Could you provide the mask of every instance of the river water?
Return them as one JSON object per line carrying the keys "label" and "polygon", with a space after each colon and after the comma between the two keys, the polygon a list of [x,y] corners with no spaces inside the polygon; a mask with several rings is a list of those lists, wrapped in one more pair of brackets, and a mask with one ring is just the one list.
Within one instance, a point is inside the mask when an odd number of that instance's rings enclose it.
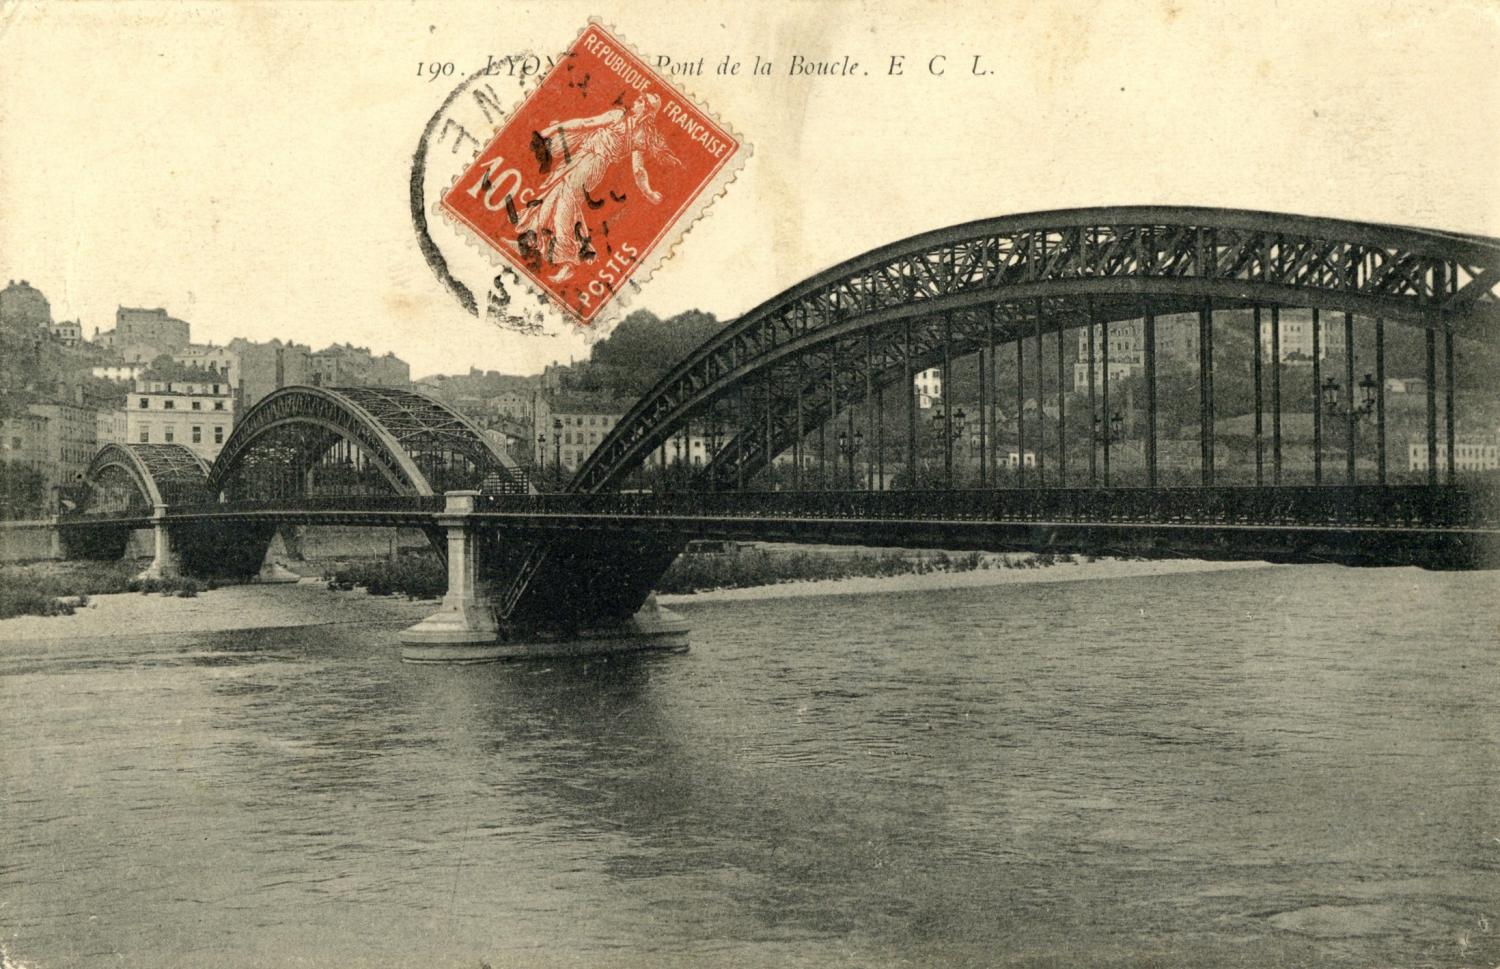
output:
{"label": "river water", "polygon": [[607,662],[436,668],[400,664],[393,623],[0,646],[0,931],[11,964],[39,967],[480,966],[1493,966],[1500,962],[1500,576],[1308,566],[924,592],[695,603],[678,608],[695,627],[691,653]]}

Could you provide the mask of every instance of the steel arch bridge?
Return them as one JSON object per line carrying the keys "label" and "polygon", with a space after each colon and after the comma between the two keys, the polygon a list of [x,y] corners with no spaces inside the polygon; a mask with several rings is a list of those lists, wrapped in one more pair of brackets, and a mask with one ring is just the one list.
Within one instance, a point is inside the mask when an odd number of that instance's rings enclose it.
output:
{"label": "steel arch bridge", "polygon": [[[287,386],[268,395],[247,412],[216,458],[206,482],[209,492],[226,500],[290,499],[306,495],[308,473],[321,460],[333,459],[329,469],[348,468],[346,491],[420,497],[466,488],[483,491],[525,490],[514,463],[494,445],[472,421],[442,403],[415,391],[382,387],[327,387]],[[368,480],[376,476],[383,487]]]}
{"label": "steel arch bridge", "polygon": [[[1455,340],[1500,345],[1500,240],[1424,229],[1259,212],[1181,207],[1120,207],[1033,213],[973,222],[894,242],[819,273],[744,313],[674,367],[625,416],[557,495],[517,486],[514,473],[468,420],[418,393],[372,388],[284,388],[247,412],[204,480],[207,504],[179,503],[170,521],[262,530],[290,520],[415,525],[448,536],[451,593],[464,602],[483,599],[514,626],[608,623],[633,614],[689,538],[708,537],[995,549],[1048,549],[1474,568],[1500,563],[1497,483],[1456,480]],[[1198,458],[1191,487],[1157,475],[1159,440],[1156,318],[1195,314]],[[918,482],[916,373],[939,366],[947,383],[955,357],[979,360],[978,488],[955,486],[953,416],[945,406],[931,436],[942,440],[944,477],[940,488]],[[1225,335],[1248,320],[1254,349],[1254,489],[1216,479],[1215,314]],[[1143,325],[1145,420],[1133,432],[1145,478],[1126,488],[1111,480],[1110,381],[1094,374],[1110,374],[1110,327],[1127,320]],[[1290,309],[1312,311],[1312,487],[1283,471],[1281,312]],[[1387,477],[1386,341],[1407,346],[1402,373],[1425,373],[1425,483]],[[867,451],[862,489],[847,451],[848,487],[840,492],[822,480],[828,428],[857,443],[856,414],[885,462],[884,401],[892,389],[906,420],[892,451],[908,471],[905,490],[894,491]],[[1375,337],[1367,407],[1355,408],[1355,352],[1323,382],[1319,313],[1355,348],[1356,320]],[[712,441],[702,468],[647,495],[630,478],[693,432]],[[1015,471],[1001,488],[998,359],[1013,353]],[[1064,415],[1083,411],[1082,391],[1066,399],[1064,335],[1087,332],[1087,422],[1070,432]],[[791,452],[792,489],[757,492],[755,481]],[[1357,467],[1357,422],[1369,417],[1378,465]],[[816,437],[820,489],[802,488],[803,450]],[[1342,480],[1324,470],[1325,438],[1344,440]],[[1084,436],[1089,474],[1069,470],[1069,434]],[[1056,385],[1055,421],[1041,413],[1048,382]],[[440,494],[456,490],[482,493],[445,506]],[[1043,370],[1044,348],[1055,340],[1055,373]]]}
{"label": "steel arch bridge", "polygon": [[1500,240],[1421,229],[1253,211],[1183,207],[1113,207],[1031,213],[984,220],[930,232],[884,246],[826,270],[753,308],[687,357],[638,402],[576,474],[569,489],[593,494],[616,485],[673,435],[722,404],[732,411],[725,445],[706,473],[716,487],[736,486],[837,411],[953,356],[1084,326],[1160,315],[1234,308],[1311,308],[1398,322],[1440,334],[1495,339],[1500,318]]}
{"label": "steel arch bridge", "polygon": [[[1144,452],[1150,490],[1158,488],[1154,320],[1162,314],[1198,314],[1201,485],[1215,486],[1213,359],[1214,312],[1229,309],[1251,310],[1258,335],[1265,310],[1278,340],[1282,308],[1341,313],[1351,346],[1355,316],[1374,320],[1380,347],[1386,321],[1426,333],[1428,483],[1438,485],[1436,365],[1439,338],[1445,357],[1448,478],[1454,480],[1453,339],[1460,335],[1494,343],[1500,335],[1500,240],[1422,229],[1263,212],[1185,207],[1111,207],[1031,213],[978,221],[915,236],[850,259],[780,293],[730,323],[670,371],[626,415],[566,485],[570,493],[595,496],[619,488],[658,450],[665,466],[667,441],[699,431],[719,445],[690,487],[717,494],[738,490],[790,449],[800,490],[803,441],[817,429],[822,473],[824,432],[841,413],[849,415],[846,440],[865,430],[873,439],[886,390],[895,387],[907,410],[906,468],[917,465],[917,422],[912,380],[923,370],[941,365],[946,380],[953,357],[980,354],[980,397],[986,395],[985,353],[991,396],[996,392],[995,360],[1006,344],[1016,352],[1016,412],[1024,412],[1027,365],[1023,340],[1032,340],[1033,392],[1041,409],[1042,340],[1057,339],[1056,489],[1068,486],[1062,339],[1069,329],[1102,330],[1104,372],[1109,373],[1109,323],[1144,320],[1149,397]],[[565,602],[618,599],[616,612],[639,599],[675,556],[681,544],[644,539],[620,546],[613,557],[595,540],[566,538],[529,545],[498,601],[503,616],[541,615]],[[997,401],[980,404],[980,485],[999,479]],[[1345,397],[1348,484],[1355,478],[1353,354],[1346,354]],[[1273,483],[1281,484],[1280,367],[1273,388]],[[1375,363],[1379,378],[1379,485],[1386,485],[1384,357]],[[1261,358],[1256,356],[1257,484],[1261,484]],[[1043,483],[1046,432],[1039,421],[1034,483]],[[945,408],[947,487],[952,489],[953,431]],[[601,584],[584,577],[598,571],[650,578]],[[1093,339],[1089,341],[1089,410],[1096,412]],[[1017,456],[1027,454],[1026,421],[1017,420]],[[1110,447],[1103,448],[1105,486],[1109,485]],[[863,409],[866,428],[854,428],[854,408]],[[1091,449],[1089,486],[1097,485]],[[1026,484],[1026,463],[1019,462],[1019,483]],[[849,489],[858,488],[850,458]],[[1109,411],[1108,379],[1101,392]]]}
{"label": "steel arch bridge", "polygon": [[179,504],[200,504],[209,498],[207,483],[209,464],[185,445],[173,443],[146,444],[136,443],[110,443],[102,447],[94,456],[83,476],[89,487],[84,499],[84,509],[95,512],[138,512],[149,515],[155,507]]}

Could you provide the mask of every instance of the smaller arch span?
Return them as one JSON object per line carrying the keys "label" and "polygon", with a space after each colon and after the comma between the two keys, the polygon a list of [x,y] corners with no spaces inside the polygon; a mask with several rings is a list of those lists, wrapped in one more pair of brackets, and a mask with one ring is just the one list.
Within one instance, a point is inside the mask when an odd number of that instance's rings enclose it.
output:
{"label": "smaller arch span", "polygon": [[[84,474],[84,480],[90,489],[89,509],[108,490],[111,482],[125,482],[132,486],[148,510],[154,506],[201,502],[208,499],[207,481],[209,466],[200,456],[184,445],[173,443],[150,444],[110,443],[102,447],[94,456]],[[128,496],[116,495],[128,504]]]}
{"label": "smaller arch span", "polygon": [[435,495],[456,485],[484,490],[511,490],[522,479],[514,464],[471,420],[439,401],[414,391],[381,387],[322,387],[295,385],[273,391],[246,412],[209,471],[207,485],[210,495],[221,496],[235,487],[253,455],[277,441],[277,460],[304,468],[342,440],[354,446],[394,494],[413,497]]}

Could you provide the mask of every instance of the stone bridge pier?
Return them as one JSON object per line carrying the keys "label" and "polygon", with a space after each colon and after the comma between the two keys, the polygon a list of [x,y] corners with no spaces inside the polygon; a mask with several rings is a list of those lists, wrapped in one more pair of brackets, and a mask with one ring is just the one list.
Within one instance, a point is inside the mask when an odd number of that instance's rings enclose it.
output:
{"label": "stone bridge pier", "polygon": [[403,660],[419,663],[473,663],[503,660],[659,650],[686,650],[688,627],[678,616],[657,606],[653,595],[644,595],[645,603],[624,618],[600,614],[593,600],[572,587],[549,599],[551,614],[516,618],[501,615],[502,596],[520,571],[529,569],[526,559],[537,550],[518,539],[515,547],[504,547],[505,536],[476,512],[478,491],[448,491],[437,524],[446,533],[447,589],[438,611],[401,634]]}
{"label": "stone bridge pier", "polygon": [[143,580],[166,579],[181,576],[224,578],[268,584],[294,583],[300,580],[300,576],[286,568],[280,560],[286,553],[277,554],[274,540],[278,531],[274,524],[250,525],[218,522],[172,523],[167,505],[156,504],[152,512],[153,557],[149,565],[136,577]]}

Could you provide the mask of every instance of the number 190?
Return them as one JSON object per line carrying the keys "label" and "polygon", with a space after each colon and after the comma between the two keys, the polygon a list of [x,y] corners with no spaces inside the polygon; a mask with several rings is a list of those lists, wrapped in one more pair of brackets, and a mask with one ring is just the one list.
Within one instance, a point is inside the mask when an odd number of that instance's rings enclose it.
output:
{"label": "number 190", "polygon": [[418,77],[426,76],[430,82],[439,77],[446,77],[453,74],[455,67],[453,62],[425,62],[419,62],[417,74]]}

